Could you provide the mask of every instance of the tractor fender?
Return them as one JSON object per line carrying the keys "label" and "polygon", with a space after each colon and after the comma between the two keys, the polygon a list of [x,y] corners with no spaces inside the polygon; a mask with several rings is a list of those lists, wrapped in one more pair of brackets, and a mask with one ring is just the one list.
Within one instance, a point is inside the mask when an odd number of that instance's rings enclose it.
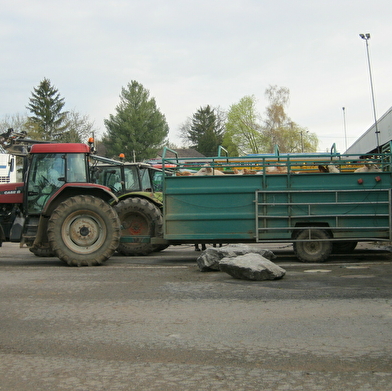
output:
{"label": "tractor fender", "polygon": [[89,195],[94,196],[103,200],[111,205],[116,205],[119,201],[118,197],[108,188],[105,186],[96,184],[88,183],[66,183],[52,195],[46,203],[44,208],[41,214],[45,216],[50,216],[59,204],[71,197],[79,195]]}
{"label": "tractor fender", "polygon": [[163,209],[162,193],[158,193],[146,192],[138,191],[136,192],[132,192],[123,194],[119,197],[119,201],[122,201],[129,198],[135,198],[135,197],[144,199],[150,202],[156,206],[161,210]]}

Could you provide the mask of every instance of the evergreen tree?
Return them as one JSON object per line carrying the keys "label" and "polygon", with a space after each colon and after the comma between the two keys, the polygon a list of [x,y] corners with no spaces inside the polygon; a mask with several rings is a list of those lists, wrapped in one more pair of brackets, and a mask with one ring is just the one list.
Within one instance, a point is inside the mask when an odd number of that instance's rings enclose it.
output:
{"label": "evergreen tree", "polygon": [[222,144],[224,131],[224,121],[223,114],[217,109],[213,109],[208,105],[200,108],[193,116],[187,136],[191,143],[193,148],[206,156],[217,156],[218,147]]}
{"label": "evergreen tree", "polygon": [[29,120],[38,133],[41,139],[49,141],[55,140],[59,140],[67,127],[65,120],[67,115],[67,112],[62,111],[65,104],[64,99],[60,97],[58,90],[52,85],[49,79],[44,78],[37,87],[33,89],[32,96],[29,100],[29,105],[25,107],[34,115],[29,116]]}
{"label": "evergreen tree", "polygon": [[150,93],[143,85],[135,81],[131,81],[126,88],[122,88],[120,96],[121,101],[116,108],[116,115],[109,115],[109,119],[105,119],[105,124],[107,132],[102,140],[107,149],[107,155],[111,157],[117,157],[120,153],[124,153],[127,160],[131,160],[135,156],[137,161],[154,158],[158,151],[162,147],[169,132],[169,128],[165,117],[158,109],[154,98],[150,98]]}

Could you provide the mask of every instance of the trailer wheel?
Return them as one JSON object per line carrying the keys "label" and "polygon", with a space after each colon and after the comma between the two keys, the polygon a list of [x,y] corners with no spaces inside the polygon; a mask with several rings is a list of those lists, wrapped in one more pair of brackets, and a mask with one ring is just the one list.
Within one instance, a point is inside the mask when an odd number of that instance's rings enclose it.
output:
{"label": "trailer wheel", "polygon": [[48,236],[49,244],[56,256],[69,265],[74,266],[94,266],[102,264],[105,261],[114,253],[118,245],[120,237],[120,222],[114,209],[101,199],[93,196],[82,195],[72,197],[61,203],[54,211],[48,223]]}
{"label": "trailer wheel", "polygon": [[294,252],[299,260],[303,262],[324,262],[328,258],[332,251],[332,245],[331,241],[325,241],[323,240],[330,239],[330,235],[324,230],[318,229],[306,229],[298,232],[295,238],[297,240],[305,240],[311,238],[313,241],[295,242],[293,244]]}
{"label": "trailer wheel", "polygon": [[333,242],[332,247],[332,253],[335,254],[348,254],[353,252],[356,247],[358,242],[354,241],[346,241],[342,242]]}
{"label": "trailer wheel", "polygon": [[[137,197],[134,197],[123,200],[114,207],[121,221],[122,229],[121,233],[125,240],[119,243],[117,251],[123,255],[146,255],[154,251],[159,251],[164,248],[160,245],[152,245],[149,240],[152,237],[163,237],[163,221],[161,211],[153,204],[142,198]],[[125,242],[126,238],[131,236],[134,240],[140,235],[140,242]],[[149,242],[143,242],[145,240]]]}

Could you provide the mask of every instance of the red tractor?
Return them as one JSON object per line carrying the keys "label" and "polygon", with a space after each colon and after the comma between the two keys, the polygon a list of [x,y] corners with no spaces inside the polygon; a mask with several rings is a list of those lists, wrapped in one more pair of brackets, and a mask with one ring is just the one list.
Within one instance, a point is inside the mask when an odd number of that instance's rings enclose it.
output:
{"label": "red tractor", "polygon": [[0,184],[0,231],[1,241],[7,240],[27,245],[34,254],[41,256],[54,254],[69,265],[100,265],[115,252],[119,244],[121,233],[121,225],[117,214],[112,206],[119,200],[108,186],[92,183],[90,177],[89,159],[92,155],[92,148],[86,144],[70,143],[61,143],[35,144],[28,148],[24,145],[31,140],[19,139],[19,146],[16,142],[10,147],[11,153],[24,157],[23,182]]}

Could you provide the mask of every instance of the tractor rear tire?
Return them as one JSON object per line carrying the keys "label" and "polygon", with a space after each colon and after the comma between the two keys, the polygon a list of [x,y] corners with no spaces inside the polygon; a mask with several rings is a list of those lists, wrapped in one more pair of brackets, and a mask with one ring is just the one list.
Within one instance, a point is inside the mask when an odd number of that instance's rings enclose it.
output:
{"label": "tractor rear tire", "polygon": [[78,195],[70,198],[60,204],[54,211],[49,220],[47,233],[50,246],[57,257],[66,263],[71,266],[95,266],[100,265],[113,255],[119,243],[120,235],[120,222],[116,213],[113,208],[101,199],[93,196],[85,195]]}
{"label": "tractor rear tire", "polygon": [[[324,230],[318,229],[305,229],[299,231],[295,238],[297,240],[301,240],[312,239],[312,241],[294,242],[293,245],[294,251],[297,257],[300,261],[308,263],[317,262],[324,262],[330,255],[332,251],[332,241],[326,241],[326,239],[330,239],[330,235]],[[320,238],[320,241],[316,240]]]}
{"label": "tractor rear tire", "polygon": [[54,257],[55,255],[55,254],[52,249],[49,246],[45,247],[30,247],[29,250],[31,252],[36,256],[39,257]]}
{"label": "tractor rear tire", "polygon": [[169,244],[161,244],[159,245],[154,245],[154,247],[153,251],[155,252],[159,252],[164,250],[169,247]]}
{"label": "tractor rear tire", "polygon": [[133,255],[146,255],[152,252],[163,250],[162,245],[153,245],[150,241],[151,237],[163,237],[163,221],[162,214],[157,206],[145,199],[137,197],[131,197],[120,202],[114,207],[120,219],[122,227],[121,233],[124,238],[129,237],[136,239],[140,235],[140,242],[132,242],[120,241],[117,251],[121,254],[126,256]]}

